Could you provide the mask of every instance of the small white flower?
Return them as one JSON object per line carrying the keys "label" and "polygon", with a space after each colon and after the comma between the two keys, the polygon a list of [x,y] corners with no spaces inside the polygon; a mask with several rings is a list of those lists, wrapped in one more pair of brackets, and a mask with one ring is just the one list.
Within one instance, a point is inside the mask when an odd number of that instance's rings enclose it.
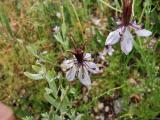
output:
{"label": "small white flower", "polygon": [[103,51],[104,54],[109,54],[107,55],[112,56],[114,51],[115,50],[111,47],[113,46],[105,46],[104,50]]}
{"label": "small white flower", "polygon": [[54,34],[55,33],[59,32],[60,28],[59,26],[55,26],[53,29]]}
{"label": "small white flower", "polygon": [[113,46],[105,46],[104,50],[101,52],[99,52],[99,58],[105,61],[105,57],[107,53],[108,55],[111,56],[112,56],[114,51],[115,50],[111,47]]}
{"label": "small white flower", "polygon": [[95,74],[100,72],[99,68],[98,67],[95,63],[91,62],[91,54],[89,53],[84,54],[86,53],[82,53],[84,52],[80,49],[76,49],[78,50],[73,53],[74,54],[74,58],[69,60],[64,60],[61,66],[64,71],[66,71],[66,77],[69,81],[73,81],[75,78],[77,76],[82,84],[88,87],[91,85],[91,81],[90,77],[89,72]]}
{"label": "small white flower", "polygon": [[57,12],[56,15],[58,18],[61,18],[61,13],[59,12]]}

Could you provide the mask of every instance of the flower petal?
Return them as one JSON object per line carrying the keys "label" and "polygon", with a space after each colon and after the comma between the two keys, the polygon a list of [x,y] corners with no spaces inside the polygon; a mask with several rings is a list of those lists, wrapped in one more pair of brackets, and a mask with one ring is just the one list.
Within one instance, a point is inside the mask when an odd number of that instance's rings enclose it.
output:
{"label": "flower petal", "polygon": [[75,65],[73,65],[73,67],[69,69],[66,73],[66,77],[69,81],[73,81],[75,78],[75,77],[77,70]]}
{"label": "flower petal", "polygon": [[87,86],[87,87],[91,85],[91,82],[90,77],[88,73],[88,70],[83,66],[82,65],[79,69],[78,77],[80,81],[83,85]]}
{"label": "flower petal", "polygon": [[64,60],[62,64],[61,63],[61,67],[64,71],[70,68],[74,65],[74,60],[72,59],[70,60]]}
{"label": "flower petal", "polygon": [[91,60],[91,53],[85,53],[84,55],[84,59],[87,60]]}
{"label": "flower petal", "polygon": [[114,31],[109,34],[106,40],[105,45],[112,45],[118,42],[120,38],[120,34],[121,28],[118,29]]}
{"label": "flower petal", "polygon": [[123,39],[121,41],[121,50],[127,55],[131,52],[133,45],[133,37],[130,32],[128,28],[127,27],[123,35]]}
{"label": "flower petal", "polygon": [[144,29],[139,29],[141,30],[137,30],[135,31],[138,36],[147,37],[151,35],[153,33],[151,31]]}
{"label": "flower petal", "polygon": [[104,61],[105,59],[106,52],[105,47],[103,51],[104,52],[99,52],[99,53],[98,57],[102,60]]}
{"label": "flower petal", "polygon": [[91,62],[85,62],[85,66],[90,72],[95,74],[100,72],[99,68],[95,63]]}

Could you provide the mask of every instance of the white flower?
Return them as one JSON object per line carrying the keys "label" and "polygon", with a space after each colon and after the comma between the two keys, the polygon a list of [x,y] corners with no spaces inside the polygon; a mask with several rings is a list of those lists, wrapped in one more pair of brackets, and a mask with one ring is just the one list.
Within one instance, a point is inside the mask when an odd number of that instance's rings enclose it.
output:
{"label": "white flower", "polygon": [[131,52],[133,45],[133,37],[131,33],[130,32],[130,28],[133,28],[134,29],[136,34],[139,36],[147,37],[151,35],[153,33],[145,29],[141,29],[138,25],[134,24],[132,24],[128,26],[122,26],[116,30],[110,33],[106,40],[105,45],[113,45],[117,43],[119,40],[121,45],[121,50],[127,55]]}
{"label": "white flower", "polygon": [[133,45],[133,37],[131,33],[130,32],[130,28],[133,28],[134,29],[136,34],[139,36],[147,37],[151,35],[153,33],[145,29],[141,29],[140,26],[135,23],[136,22],[131,23],[130,21],[132,13],[132,0],[123,0],[123,6],[121,20],[122,21],[118,22],[118,23],[120,27],[116,30],[110,33],[106,40],[106,41],[105,45],[113,45],[119,41],[120,41],[121,46],[121,50],[127,55],[131,52]]}
{"label": "white flower", "polygon": [[105,46],[104,51],[103,49],[103,54],[106,54],[104,55],[109,54],[107,55],[112,56],[114,51],[115,50],[111,47],[113,46]]}
{"label": "white flower", "polygon": [[114,51],[115,50],[111,47],[113,46],[105,46],[104,50],[101,52],[99,52],[99,58],[103,60],[105,60],[106,53],[107,54],[109,54],[107,55],[112,56]]}
{"label": "white flower", "polygon": [[[69,60],[64,60],[61,66],[64,71],[65,69],[66,73],[66,77],[69,81],[73,81],[75,78],[77,76],[82,84],[88,87],[91,85],[91,80],[89,75],[89,71],[90,73],[94,73],[95,74],[100,72],[100,71],[98,67],[95,63],[91,62],[91,54],[89,53],[84,54],[78,53],[77,55],[77,52],[74,56],[74,58]],[[76,57],[79,56],[79,58]],[[82,54],[82,59],[81,57]]]}
{"label": "white flower", "polygon": [[61,13],[59,12],[57,12],[56,15],[58,18],[61,18]]}
{"label": "white flower", "polygon": [[55,33],[59,32],[60,28],[59,26],[55,26],[53,29],[54,34]]}

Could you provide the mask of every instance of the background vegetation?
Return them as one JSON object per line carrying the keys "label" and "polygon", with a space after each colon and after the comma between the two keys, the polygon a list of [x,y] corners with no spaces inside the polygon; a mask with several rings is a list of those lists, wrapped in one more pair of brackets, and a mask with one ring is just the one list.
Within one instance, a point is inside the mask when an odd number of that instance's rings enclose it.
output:
{"label": "background vegetation", "polygon": [[[111,114],[111,119],[125,119],[144,120],[155,119],[160,113],[160,81],[160,36],[160,4],[159,0],[134,0],[134,13],[133,19],[147,29],[152,31],[153,35],[148,38],[144,38],[134,37],[134,50],[127,57],[121,52],[118,44],[113,47],[117,50],[112,57],[107,56],[106,59],[108,64],[103,73],[104,74],[93,76],[92,80],[93,84],[90,92],[86,94],[85,89],[76,81],[73,85],[68,83],[64,77],[60,69],[60,64],[69,53],[65,51],[72,48],[72,43],[67,39],[68,34],[72,34],[77,43],[81,43],[86,39],[90,41],[86,49],[87,52],[93,51],[95,57],[99,51],[103,50],[105,40],[109,32],[117,28],[116,23],[120,15],[119,11],[122,5],[120,0],[73,0],[75,1],[67,0],[0,0],[0,57],[0,100],[12,107],[15,113],[18,118],[23,118],[26,116],[33,116],[33,119],[41,119],[41,114],[50,111],[50,105],[44,97],[45,89],[48,85],[47,80],[35,81],[27,78],[24,74],[24,72],[29,71],[33,72],[31,66],[36,63],[37,60],[41,62],[45,65],[46,69],[52,71],[55,77],[59,74],[57,84],[63,84],[60,88],[66,90],[68,85],[70,86],[68,95],[69,103],[72,103],[71,108],[77,113],[83,114],[83,120],[99,119],[96,116],[103,114],[107,118]],[[98,107],[101,102],[110,107],[111,110],[108,114],[101,110],[97,111]],[[112,110],[116,100],[120,106],[120,113],[116,114]],[[52,29],[56,26],[60,26],[61,36]],[[60,19],[57,17],[56,13],[61,13]],[[112,6],[118,10],[111,9],[111,6]],[[47,54],[43,53],[47,50]],[[98,19],[100,22],[97,23]]]}

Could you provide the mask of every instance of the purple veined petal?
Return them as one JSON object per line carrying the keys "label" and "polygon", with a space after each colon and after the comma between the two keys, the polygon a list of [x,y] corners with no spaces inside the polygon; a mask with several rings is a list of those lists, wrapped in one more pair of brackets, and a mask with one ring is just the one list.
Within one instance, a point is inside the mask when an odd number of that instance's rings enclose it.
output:
{"label": "purple veined petal", "polygon": [[78,77],[81,83],[86,86],[89,87],[91,85],[91,81],[87,68],[86,68],[83,66],[82,65],[79,69]]}
{"label": "purple veined petal", "polygon": [[106,40],[105,45],[112,45],[118,42],[120,38],[120,34],[122,30],[121,29],[123,28],[120,28],[110,33],[109,34]]}
{"label": "purple veined petal", "polygon": [[130,53],[133,47],[133,37],[130,32],[128,27],[127,29],[126,27],[125,33],[124,31],[123,37],[121,41],[121,50],[127,55]]}
{"label": "purple veined petal", "polygon": [[152,33],[152,32],[148,30],[144,29],[137,29],[139,30],[135,30],[135,32],[138,36],[147,37],[153,34]]}
{"label": "purple veined petal", "polygon": [[136,30],[141,29],[141,26],[136,23],[138,22],[135,21],[131,23],[130,26],[132,28]]}
{"label": "purple veined petal", "polygon": [[61,63],[61,68],[64,70],[66,70],[70,68],[74,65],[74,60],[72,59],[68,60],[64,60],[62,64]]}
{"label": "purple veined petal", "polygon": [[89,53],[85,53],[84,56],[84,60],[91,60],[91,54]]}
{"label": "purple veined petal", "polygon": [[148,30],[144,29],[140,29],[142,28],[140,26],[135,23],[137,22],[133,22],[130,26],[131,27],[135,30],[135,32],[138,36],[147,37],[153,34],[152,33],[152,32]]}
{"label": "purple veined petal", "polygon": [[99,68],[95,63],[91,62],[85,62],[84,65],[88,70],[89,72],[90,70],[90,72],[95,74],[100,72]]}
{"label": "purple veined petal", "polygon": [[75,65],[73,65],[73,67],[69,69],[66,73],[66,76],[67,80],[72,81],[74,80],[76,75],[77,69]]}

